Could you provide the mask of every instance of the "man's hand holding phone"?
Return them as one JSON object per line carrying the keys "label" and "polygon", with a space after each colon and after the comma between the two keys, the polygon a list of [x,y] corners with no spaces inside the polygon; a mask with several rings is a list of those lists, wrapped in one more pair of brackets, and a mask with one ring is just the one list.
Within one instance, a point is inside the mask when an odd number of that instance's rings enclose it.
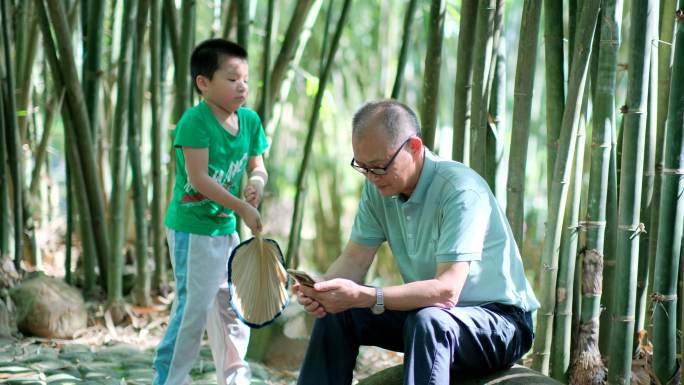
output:
{"label": "man's hand holding phone", "polygon": [[313,287],[316,282],[310,275],[302,271],[291,269],[287,269],[288,274],[297,282],[292,286],[292,290],[297,296],[297,301],[304,307],[306,311],[318,318],[326,317],[327,313],[322,305],[312,297],[315,290]]}

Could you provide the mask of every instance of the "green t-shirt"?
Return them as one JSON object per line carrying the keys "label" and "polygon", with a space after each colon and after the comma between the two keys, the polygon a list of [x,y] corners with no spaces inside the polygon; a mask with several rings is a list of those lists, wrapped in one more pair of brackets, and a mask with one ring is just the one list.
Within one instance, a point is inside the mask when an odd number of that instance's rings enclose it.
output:
{"label": "green t-shirt", "polygon": [[236,219],[233,211],[205,197],[192,187],[188,179],[182,147],[208,148],[208,175],[234,195],[238,194],[241,177],[247,165],[249,157],[263,154],[268,146],[260,119],[256,112],[243,107],[236,111],[238,117],[239,131],[235,136],[222,127],[207,104],[203,101],[185,112],[176,126],[174,144],[176,155],[176,178],[173,191],[173,196],[167,211],[165,223],[167,227],[179,231],[197,234],[215,236],[231,234],[236,230]]}

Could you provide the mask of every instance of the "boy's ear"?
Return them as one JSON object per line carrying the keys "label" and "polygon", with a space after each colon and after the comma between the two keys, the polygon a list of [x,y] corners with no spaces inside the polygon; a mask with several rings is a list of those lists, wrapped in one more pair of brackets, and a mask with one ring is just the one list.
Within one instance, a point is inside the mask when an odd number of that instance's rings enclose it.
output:
{"label": "boy's ear", "polygon": [[195,83],[197,87],[202,93],[207,89],[208,85],[208,80],[205,76],[201,75],[197,75],[195,79]]}

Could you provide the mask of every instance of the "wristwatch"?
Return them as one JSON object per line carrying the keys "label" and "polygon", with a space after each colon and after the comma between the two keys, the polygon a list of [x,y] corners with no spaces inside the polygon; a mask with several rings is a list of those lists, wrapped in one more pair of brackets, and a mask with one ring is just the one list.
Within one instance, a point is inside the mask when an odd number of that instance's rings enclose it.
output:
{"label": "wristwatch", "polygon": [[385,310],[384,302],[383,289],[380,287],[375,287],[376,299],[376,300],[375,304],[371,307],[371,311],[372,313],[377,315],[382,314]]}

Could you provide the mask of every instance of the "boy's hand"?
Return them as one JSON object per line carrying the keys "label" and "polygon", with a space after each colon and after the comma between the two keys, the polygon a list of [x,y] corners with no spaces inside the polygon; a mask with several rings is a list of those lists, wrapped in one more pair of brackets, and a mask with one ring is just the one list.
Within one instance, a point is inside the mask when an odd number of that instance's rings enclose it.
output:
{"label": "boy's hand", "polygon": [[244,191],[244,195],[245,199],[248,203],[254,207],[258,207],[262,197],[264,185],[262,177],[251,177],[249,182]]}
{"label": "boy's hand", "polygon": [[257,209],[250,204],[244,201],[241,201],[240,209],[237,213],[240,217],[250,229],[255,236],[262,231],[262,225],[260,215]]}

